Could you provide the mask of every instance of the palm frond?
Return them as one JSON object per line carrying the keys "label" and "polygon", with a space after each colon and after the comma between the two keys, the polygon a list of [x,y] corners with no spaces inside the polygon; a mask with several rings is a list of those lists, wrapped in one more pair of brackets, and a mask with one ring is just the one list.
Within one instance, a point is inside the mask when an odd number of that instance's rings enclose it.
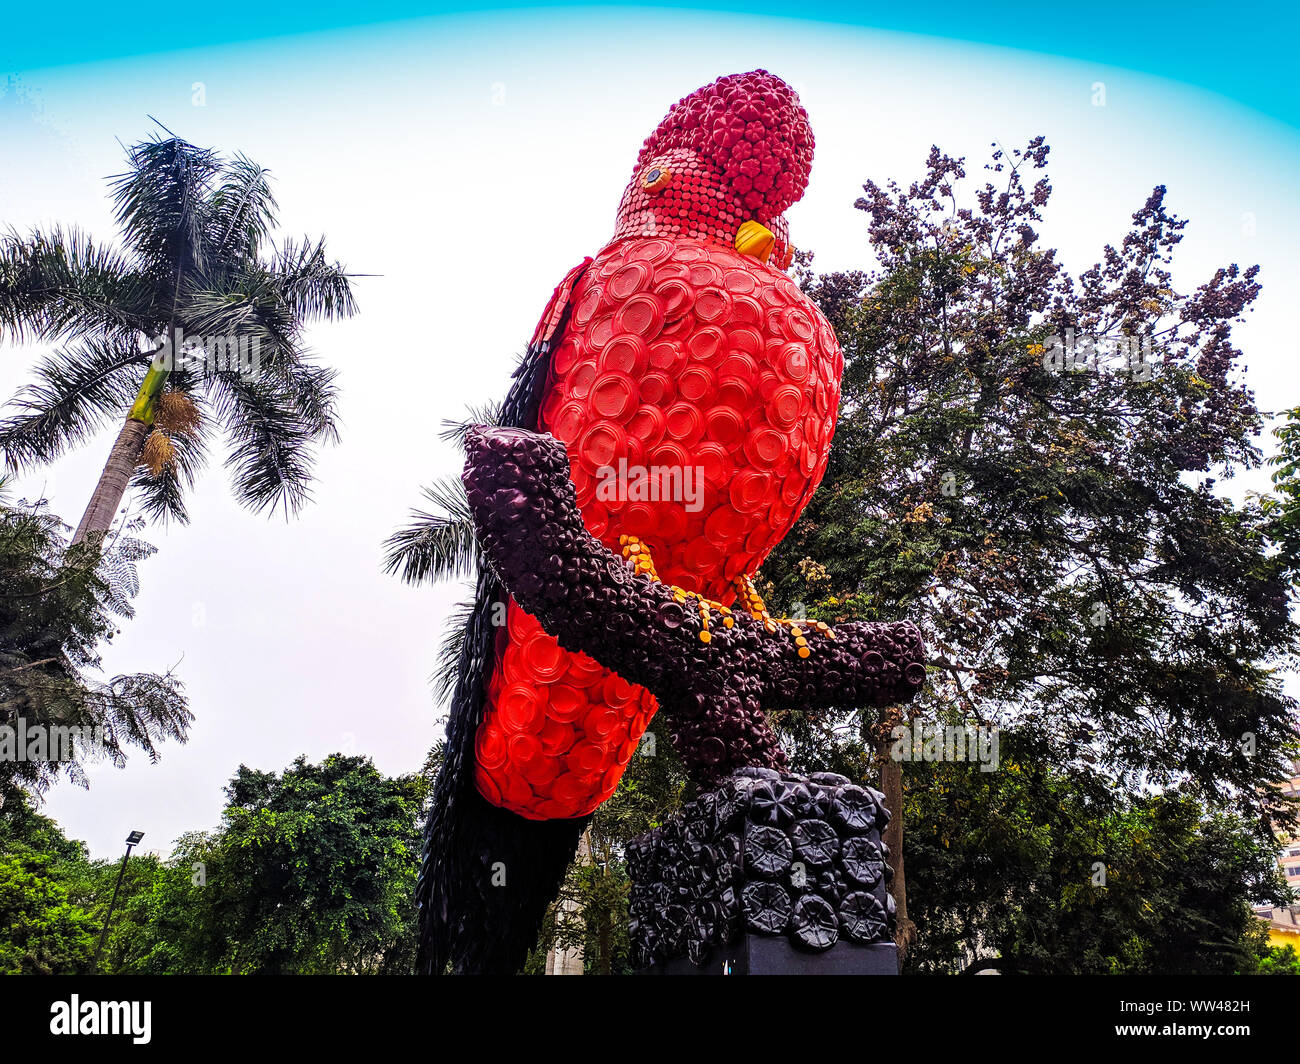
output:
{"label": "palm frond", "polygon": [[186,525],[190,521],[184,498],[195,482],[198,472],[206,465],[208,436],[206,419],[200,418],[195,427],[187,431],[174,430],[166,432],[171,448],[171,459],[155,473],[145,465],[137,466],[129,486],[135,491],[143,512],[148,518],[164,521],[173,520]]}
{"label": "palm frond", "polygon": [[315,438],[324,443],[335,443],[339,442],[337,405],[338,389],[334,383],[338,371],[302,359],[290,367],[285,383],[293,403],[305,427]]}
{"label": "palm frond", "polygon": [[148,354],[105,339],[85,338],[81,342],[43,358],[36,368],[36,380],[24,386],[10,403],[20,411],[0,422],[0,451],[12,467],[22,468],[53,460],[72,446],[87,441],[106,424],[124,416],[137,391],[151,358]]}
{"label": "palm frond", "polygon": [[183,288],[177,301],[176,316],[188,336],[200,339],[240,340],[257,343],[262,350],[261,363],[270,368],[280,355],[286,353],[293,358],[302,324],[280,297],[273,278],[258,266],[235,270],[188,284]]}
{"label": "palm frond", "polygon": [[473,428],[484,425],[495,426],[501,424],[502,412],[501,403],[493,402],[480,407],[468,407],[466,417],[461,420],[444,419],[439,434],[440,438],[463,449],[469,432]]}
{"label": "palm frond", "polygon": [[252,260],[275,225],[277,204],[270,187],[269,172],[241,154],[236,154],[232,159],[223,161],[220,170],[220,178],[212,194],[208,213],[206,242],[215,257]]}
{"label": "palm frond", "polygon": [[184,277],[203,273],[206,260],[205,236],[213,183],[221,170],[220,160],[212,150],[199,148],[177,137],[155,137],[128,149],[129,171],[109,179],[118,219],[127,245],[151,274],[175,283]]}
{"label": "palm frond", "polygon": [[323,238],[313,244],[308,238],[300,245],[290,239],[285,241],[270,265],[270,271],[281,298],[298,320],[310,320],[322,317],[328,319],[351,317],[357,309],[350,283],[350,276],[339,263],[329,263],[326,258]]}
{"label": "palm frond", "polygon": [[460,658],[469,626],[477,605],[474,600],[467,600],[456,605],[446,621],[447,627],[440,645],[432,683],[435,700],[442,704],[449,703],[458,679]]}
{"label": "palm frond", "polygon": [[472,518],[462,485],[457,478],[446,477],[423,489],[421,494],[441,512],[413,510],[408,525],[392,534],[385,542],[384,572],[397,575],[405,582],[413,584],[470,576],[477,570],[478,554]]}
{"label": "palm frond", "polygon": [[320,428],[297,409],[294,395],[270,374],[253,376],[223,370],[209,378],[217,414],[227,432],[230,444],[225,464],[232,474],[232,486],[238,501],[257,512],[283,507],[286,515],[298,512],[309,500],[314,446],[321,438]]}
{"label": "palm frond", "polygon": [[147,328],[151,285],[131,269],[125,257],[114,249],[98,245],[78,229],[55,227],[47,231],[33,230],[25,236],[12,229],[0,237],[0,333],[18,341],[97,336],[122,337]]}

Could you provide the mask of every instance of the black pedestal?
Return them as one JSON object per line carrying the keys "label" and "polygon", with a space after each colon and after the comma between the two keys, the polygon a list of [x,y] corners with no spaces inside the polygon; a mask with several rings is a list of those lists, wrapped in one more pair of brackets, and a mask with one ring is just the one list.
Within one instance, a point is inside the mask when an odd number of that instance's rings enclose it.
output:
{"label": "black pedestal", "polygon": [[892,942],[860,946],[844,939],[823,953],[809,953],[797,950],[784,938],[766,937],[745,933],[735,944],[714,950],[708,962],[698,966],[688,958],[683,957],[643,969],[640,974],[659,975],[899,975],[897,948]]}
{"label": "black pedestal", "polygon": [[685,807],[678,817],[629,844],[628,863],[633,881],[630,928],[636,965],[648,974],[898,974],[892,901],[885,887],[891,874],[880,833],[889,819],[880,792],[851,784],[845,777],[825,773],[804,777],[753,767],[741,771]]}

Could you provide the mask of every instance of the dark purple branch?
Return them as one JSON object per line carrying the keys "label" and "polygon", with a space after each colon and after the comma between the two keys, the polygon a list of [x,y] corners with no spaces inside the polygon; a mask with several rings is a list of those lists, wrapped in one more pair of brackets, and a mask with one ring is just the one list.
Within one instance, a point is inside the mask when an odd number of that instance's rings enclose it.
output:
{"label": "dark purple branch", "polygon": [[853,623],[836,627],[834,640],[808,632],[809,655],[803,659],[788,627],[769,634],[759,620],[735,611],[730,629],[715,610],[710,617],[711,642],[700,641],[701,620],[695,599],[681,605],[668,586],[633,573],[626,563],[586,531],[578,511],[565,448],[555,438],[515,429],[481,428],[469,433],[464,480],[482,550],[516,601],[568,650],[585,652],[621,676],[650,690],[670,716],[674,740],[693,774],[705,785],[743,765],[783,766],[785,758],[762,716],[761,707],[805,709],[857,705],[883,706],[912,699],[924,682],[923,646],[918,629],[909,622],[886,624]]}

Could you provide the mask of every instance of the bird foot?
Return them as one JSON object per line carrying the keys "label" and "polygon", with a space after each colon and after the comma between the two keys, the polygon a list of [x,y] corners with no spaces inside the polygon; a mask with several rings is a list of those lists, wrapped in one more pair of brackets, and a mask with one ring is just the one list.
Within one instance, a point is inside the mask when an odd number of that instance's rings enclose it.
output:
{"label": "bird foot", "polygon": [[[730,608],[716,601],[674,585],[667,584],[677,601],[685,606],[693,604],[698,608],[701,624],[699,635],[700,641],[707,644],[713,639],[710,627],[713,612],[717,613],[724,628],[733,628],[734,619]],[[659,577],[649,548],[638,537],[630,535],[620,535],[619,542],[623,558],[630,563],[634,571],[656,582],[664,583]]]}
{"label": "bird foot", "polygon": [[[796,643],[800,658],[810,655],[805,629],[829,639],[836,638],[833,629],[825,622],[772,617],[749,576],[738,576],[733,581],[738,601],[746,612],[762,623],[769,634],[774,634],[782,627],[786,628]],[[674,585],[666,585],[670,588],[678,602],[684,605],[694,604],[698,609],[701,621],[699,639],[707,645],[711,640],[710,624],[714,611],[720,616],[723,627],[730,628],[734,625],[733,613],[730,608],[718,602]],[[623,557],[637,573],[644,575],[653,581],[663,583],[658,574],[649,547],[635,535],[620,535],[619,543]]]}
{"label": "bird foot", "polygon": [[809,657],[810,651],[804,629],[812,631],[827,639],[835,639],[834,630],[824,622],[816,620],[781,618],[775,618],[771,616],[762,597],[758,592],[749,576],[739,576],[733,581],[739,601],[750,615],[761,622],[769,634],[773,634],[781,627],[787,627],[799,648],[798,654],[802,658]]}

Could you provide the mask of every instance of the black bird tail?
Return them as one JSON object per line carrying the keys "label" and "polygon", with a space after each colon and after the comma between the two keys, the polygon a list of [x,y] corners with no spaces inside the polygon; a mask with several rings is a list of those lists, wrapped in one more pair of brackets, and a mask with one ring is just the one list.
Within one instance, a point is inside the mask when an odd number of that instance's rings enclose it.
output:
{"label": "black bird tail", "polygon": [[490,622],[494,603],[505,601],[505,592],[484,565],[480,570],[475,607],[466,628],[447,730],[446,757],[436,782],[417,889],[420,939],[416,972],[441,975],[449,969],[456,974],[512,974],[518,970],[534,944],[548,903],[554,899],[589,818],[532,821],[486,802],[474,786],[474,740],[483,712],[485,686],[493,666],[495,630]]}

